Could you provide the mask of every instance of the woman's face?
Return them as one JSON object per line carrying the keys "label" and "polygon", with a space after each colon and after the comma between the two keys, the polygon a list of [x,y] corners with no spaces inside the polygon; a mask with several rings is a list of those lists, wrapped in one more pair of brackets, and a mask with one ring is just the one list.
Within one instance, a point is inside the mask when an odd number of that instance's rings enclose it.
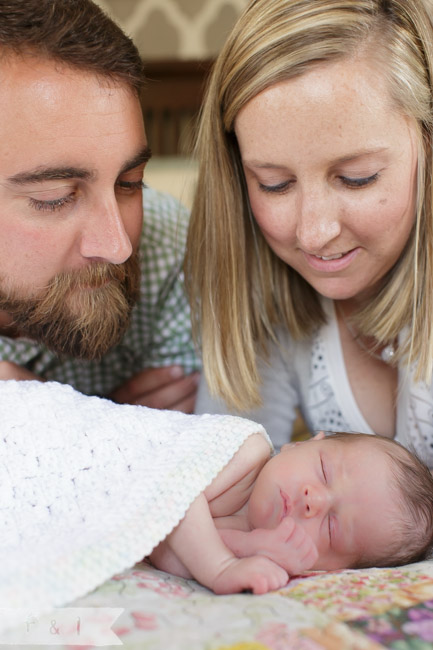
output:
{"label": "woman's face", "polygon": [[415,122],[398,113],[391,104],[385,81],[365,60],[352,60],[321,64],[305,74],[269,87],[245,105],[236,118],[235,126],[253,214],[266,240],[277,256],[292,267],[321,294],[332,299],[367,299],[376,291],[381,279],[399,258],[410,234],[415,218],[417,154],[417,134]]}

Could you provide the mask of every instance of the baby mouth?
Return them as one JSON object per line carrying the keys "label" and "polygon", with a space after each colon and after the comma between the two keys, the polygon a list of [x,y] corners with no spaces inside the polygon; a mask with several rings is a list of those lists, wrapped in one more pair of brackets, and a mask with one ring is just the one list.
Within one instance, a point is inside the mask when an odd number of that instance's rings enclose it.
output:
{"label": "baby mouth", "polygon": [[280,493],[282,500],[282,506],[281,519],[282,519],[290,514],[292,510],[292,505],[289,496],[284,492],[280,489]]}

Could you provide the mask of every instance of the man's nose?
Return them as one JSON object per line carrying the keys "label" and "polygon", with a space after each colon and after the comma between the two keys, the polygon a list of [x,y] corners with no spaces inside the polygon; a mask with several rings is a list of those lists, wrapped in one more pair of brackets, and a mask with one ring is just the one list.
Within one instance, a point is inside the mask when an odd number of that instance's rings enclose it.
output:
{"label": "man's nose", "polygon": [[330,243],[340,235],[341,227],[337,202],[330,191],[325,188],[308,190],[301,192],[298,199],[297,212],[297,228],[296,233],[298,242],[302,250],[306,253],[320,255],[325,249],[325,252],[340,252],[326,250]]}
{"label": "man's nose", "polygon": [[80,252],[83,257],[97,261],[107,262],[115,264],[120,264],[124,262],[131,256],[133,248],[130,238],[126,230],[117,202],[113,200],[94,208],[86,223],[81,233]]}
{"label": "man's nose", "polygon": [[303,491],[301,503],[302,507],[302,513],[305,518],[312,518],[321,514],[328,506],[328,499],[326,491],[322,486],[316,486],[312,484],[308,484],[303,487]]}

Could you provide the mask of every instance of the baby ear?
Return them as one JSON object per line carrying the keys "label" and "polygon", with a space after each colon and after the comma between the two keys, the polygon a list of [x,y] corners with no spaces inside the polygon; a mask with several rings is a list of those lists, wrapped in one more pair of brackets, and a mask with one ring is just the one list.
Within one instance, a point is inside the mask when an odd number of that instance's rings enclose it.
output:
{"label": "baby ear", "polygon": [[292,442],[283,444],[280,450],[281,452],[286,451],[301,444],[307,441],[294,441]]}
{"label": "baby ear", "polygon": [[290,442],[291,443],[287,443],[282,446],[280,451],[284,451],[296,446],[300,445],[313,440],[321,440],[325,438],[326,437],[324,431],[319,431],[314,437],[303,440]]}

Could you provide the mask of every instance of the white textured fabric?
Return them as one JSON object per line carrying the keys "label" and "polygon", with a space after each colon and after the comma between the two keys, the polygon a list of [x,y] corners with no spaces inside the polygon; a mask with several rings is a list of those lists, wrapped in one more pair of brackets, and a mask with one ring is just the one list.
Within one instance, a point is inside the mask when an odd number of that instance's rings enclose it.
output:
{"label": "white textured fabric", "polygon": [[[277,449],[290,440],[296,412],[294,407],[299,407],[309,431],[313,432],[321,430],[374,433],[362,414],[351,389],[345,366],[333,301],[323,298],[322,302],[328,321],[308,339],[295,342],[286,331],[280,331],[278,345],[271,345],[269,362],[260,364],[262,382],[261,393],[264,407],[240,414],[263,424]],[[433,381],[429,386],[422,382],[415,382],[413,370],[401,365],[399,371],[396,435],[395,439],[410,450],[415,451],[433,471]],[[210,396],[203,374],[202,376],[196,408],[197,412],[225,413],[227,409],[224,403]]]}
{"label": "white textured fabric", "polygon": [[2,560],[0,564],[0,607],[28,608],[42,612],[65,605],[146,556],[180,521],[191,503],[229,461],[249,435],[259,432],[266,436],[261,426],[249,421],[229,416],[190,416],[175,412],[151,410],[140,406],[118,405],[100,398],[84,396],[68,386],[52,382],[46,383],[5,381],[0,383],[1,434],[0,439],[0,544]]}

